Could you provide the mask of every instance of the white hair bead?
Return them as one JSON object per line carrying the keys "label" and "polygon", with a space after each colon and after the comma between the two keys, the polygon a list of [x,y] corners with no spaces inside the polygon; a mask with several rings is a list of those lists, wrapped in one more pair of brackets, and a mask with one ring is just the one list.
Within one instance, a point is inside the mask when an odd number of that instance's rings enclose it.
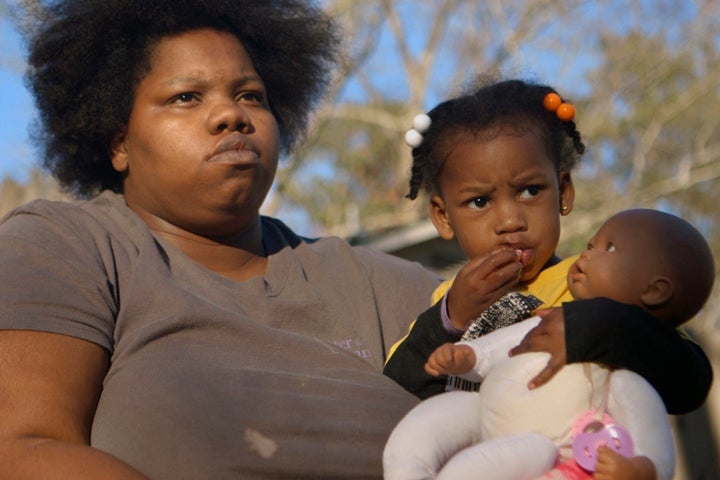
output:
{"label": "white hair bead", "polygon": [[413,148],[417,148],[422,144],[423,140],[423,136],[419,132],[414,129],[411,129],[406,132],[405,137],[405,141],[407,145]]}
{"label": "white hair bead", "polygon": [[423,133],[427,131],[431,124],[431,118],[426,114],[420,114],[415,116],[412,124],[414,129],[420,133]]}

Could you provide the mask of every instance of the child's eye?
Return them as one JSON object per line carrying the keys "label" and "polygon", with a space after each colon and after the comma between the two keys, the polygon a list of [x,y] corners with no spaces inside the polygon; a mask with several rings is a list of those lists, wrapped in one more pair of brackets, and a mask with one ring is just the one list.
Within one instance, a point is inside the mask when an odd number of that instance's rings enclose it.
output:
{"label": "child's eye", "polygon": [[197,95],[195,93],[189,92],[184,92],[174,97],[171,101],[171,103],[188,103],[197,100]]}
{"label": "child's eye", "polygon": [[474,197],[469,203],[468,201],[468,205],[470,208],[479,209],[485,208],[488,204],[488,199],[485,197]]}
{"label": "child's eye", "polygon": [[526,199],[531,198],[536,196],[540,193],[541,189],[541,187],[536,185],[532,185],[523,188],[520,193],[520,198],[522,199]]}

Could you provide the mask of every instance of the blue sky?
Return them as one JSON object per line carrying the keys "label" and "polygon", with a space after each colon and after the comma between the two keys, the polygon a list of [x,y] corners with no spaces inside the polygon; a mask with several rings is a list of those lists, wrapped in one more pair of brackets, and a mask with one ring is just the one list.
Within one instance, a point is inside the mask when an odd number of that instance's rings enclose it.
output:
{"label": "blue sky", "polygon": [[2,155],[0,159],[0,179],[9,176],[18,180],[26,180],[33,165],[34,153],[28,139],[29,125],[35,114],[32,98],[24,86],[22,78],[23,62],[22,48],[19,37],[5,17],[0,22],[0,79],[0,89],[2,93],[0,97],[0,144],[2,148]]}
{"label": "blue sky", "polygon": [[[36,154],[29,140],[29,129],[35,116],[33,101],[23,84],[22,75],[23,67],[23,52],[19,37],[5,15],[0,15],[0,86],[2,90],[0,97],[0,144],[2,148],[0,159],[0,180],[8,176],[20,181],[25,181],[36,161]],[[524,73],[537,76],[571,95],[585,94],[582,73],[592,66],[595,60],[590,51],[577,45],[580,49],[563,51],[522,49],[517,60]],[[607,16],[614,18],[613,28],[622,30],[628,25],[623,26],[623,18],[617,15],[618,3],[612,2],[599,7],[594,2],[587,2],[578,13],[595,18]],[[654,16],[644,18],[643,28],[650,31],[659,29],[669,36],[673,35],[672,22],[668,22],[657,8],[659,4],[651,3],[646,12],[653,12]],[[683,8],[674,10],[675,16],[695,14],[693,3],[682,1]],[[392,64],[395,60],[387,55],[389,49],[379,49],[375,59],[383,64]],[[439,78],[433,79],[434,87],[443,82],[442,69],[456,69],[451,59],[447,59],[447,65],[441,63]],[[417,5],[412,2],[400,3],[410,10],[400,12],[403,18],[416,14]],[[438,100],[429,95],[427,99],[430,106]],[[350,92],[353,88],[352,82],[346,90],[346,96],[353,96]],[[5,3],[16,3],[0,0],[0,14]],[[389,78],[383,77],[381,82],[389,82]]]}

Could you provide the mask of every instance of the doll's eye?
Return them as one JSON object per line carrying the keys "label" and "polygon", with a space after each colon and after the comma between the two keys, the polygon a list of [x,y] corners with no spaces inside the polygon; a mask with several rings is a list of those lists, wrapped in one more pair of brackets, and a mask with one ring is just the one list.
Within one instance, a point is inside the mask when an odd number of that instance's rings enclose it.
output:
{"label": "doll's eye", "polygon": [[614,252],[616,249],[615,245],[611,242],[609,242],[606,246],[606,251],[609,252]]}

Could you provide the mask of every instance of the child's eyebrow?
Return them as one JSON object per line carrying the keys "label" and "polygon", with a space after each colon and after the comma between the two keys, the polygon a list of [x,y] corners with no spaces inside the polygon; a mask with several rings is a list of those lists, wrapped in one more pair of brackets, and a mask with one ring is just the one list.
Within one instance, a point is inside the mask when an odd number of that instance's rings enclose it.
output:
{"label": "child's eyebrow", "polygon": [[548,176],[546,172],[542,170],[538,169],[530,169],[524,171],[520,174],[513,178],[510,183],[514,186],[522,186],[529,183],[538,182],[545,182],[548,180]]}
{"label": "child's eyebrow", "polygon": [[459,195],[468,195],[481,196],[488,195],[494,192],[496,189],[495,185],[489,183],[485,184],[479,183],[473,183],[473,184],[458,189],[457,191]]}

